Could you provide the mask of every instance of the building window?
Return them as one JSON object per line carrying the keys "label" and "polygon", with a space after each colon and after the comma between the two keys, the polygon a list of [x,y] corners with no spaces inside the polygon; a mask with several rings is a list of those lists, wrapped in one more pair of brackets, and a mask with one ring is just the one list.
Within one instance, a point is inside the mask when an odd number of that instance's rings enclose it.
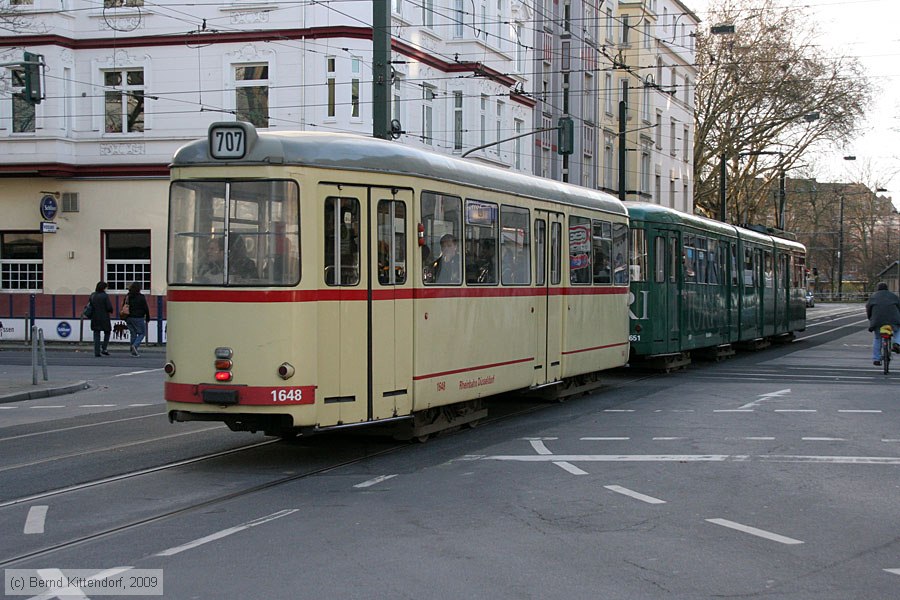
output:
{"label": "building window", "polygon": [[485,95],[481,95],[480,106],[480,145],[482,146],[486,145],[487,141],[486,132],[487,128],[486,115],[488,101],[488,97]]}
{"label": "building window", "polygon": [[393,101],[391,105],[392,113],[392,118],[397,120],[403,124],[405,114],[403,100],[402,87],[404,83],[402,77],[398,76],[395,79],[393,86]]}
{"label": "building window", "polygon": [[[515,166],[516,170],[521,170],[522,166],[522,137],[516,137],[515,142]],[[517,136],[521,136],[524,123],[522,120],[516,119],[515,122],[515,132]]]}
{"label": "building window", "polygon": [[649,142],[643,145],[641,156],[641,171],[640,175],[641,179],[641,183],[640,192],[643,194],[649,194],[650,184],[650,177],[651,163],[650,159],[651,155]]}
{"label": "building window", "polygon": [[43,289],[43,242],[41,234],[33,233],[22,233],[2,232],[0,236],[0,291],[39,291]]}
{"label": "building window", "polygon": [[351,58],[351,119],[360,119],[360,92],[361,70],[361,60],[358,58]]}
{"label": "building window", "polygon": [[515,55],[515,59],[516,71],[519,73],[524,73],[526,66],[526,49],[524,37],[524,26],[520,23],[516,23],[515,28],[515,38],[516,42]]}
{"label": "building window", "polygon": [[112,291],[126,291],[129,285],[134,282],[138,282],[144,290],[150,289],[151,260],[150,245],[150,231],[111,231],[105,233],[104,248],[104,278]]}
{"label": "building window", "polygon": [[427,85],[423,87],[423,98],[424,102],[422,108],[422,140],[425,144],[432,145],[433,141],[433,101],[435,94],[435,88]]}
{"label": "building window", "polygon": [[690,154],[689,133],[689,128],[685,125],[683,128],[683,154],[682,159],[684,162],[688,162]]}
{"label": "building window", "polygon": [[594,126],[583,122],[582,127],[582,141],[583,155],[586,157],[592,157],[593,155],[595,132]]}
{"label": "building window", "polygon": [[611,73],[605,73],[605,111],[607,115],[613,115],[613,96],[614,92],[613,85],[613,78]]}
{"label": "building window", "polygon": [[464,0],[454,0],[454,13],[453,36],[458,39],[464,37],[465,13]]}
{"label": "building window", "polygon": [[670,118],[670,153],[673,157],[676,153],[677,142],[676,133],[677,122],[673,119]]}
{"label": "building window", "polygon": [[463,146],[463,95],[462,91],[453,91],[454,101],[454,151],[461,151]]}
{"label": "building window", "polygon": [[259,128],[267,128],[269,124],[268,96],[269,92],[268,81],[268,65],[243,65],[235,66],[234,72],[235,76],[236,112],[236,120],[248,122]]}
{"label": "building window", "polygon": [[604,154],[603,158],[604,162],[603,166],[604,170],[604,189],[611,190],[615,189],[615,183],[614,144],[612,134],[606,133],[604,135]]}
{"label": "building window", "polygon": [[392,9],[394,13],[398,15],[402,15],[403,0],[393,0],[392,5],[393,9]]}
{"label": "building window", "polygon": [[495,140],[497,144],[494,151],[499,155],[501,150],[500,143],[502,136],[502,125],[504,117],[504,103],[498,100],[496,104]]}
{"label": "building window", "polygon": [[423,14],[422,22],[426,28],[433,29],[434,23],[434,0],[423,0],[422,4]]}
{"label": "building window", "polygon": [[629,26],[630,19],[629,15],[623,15],[622,19],[621,40],[621,45],[626,46],[630,44],[629,36],[630,24]]}
{"label": "building window", "polygon": [[142,69],[104,71],[105,97],[105,133],[131,133],[144,131],[144,74]]}
{"label": "building window", "polygon": [[327,118],[334,118],[336,115],[335,109],[336,101],[336,62],[334,57],[329,57],[326,59],[327,67]]}
{"label": "building window", "polygon": [[31,133],[35,132],[35,105],[28,102],[25,96],[25,73],[24,69],[18,68],[12,68],[10,72],[12,84],[11,96],[12,100],[12,133]]}

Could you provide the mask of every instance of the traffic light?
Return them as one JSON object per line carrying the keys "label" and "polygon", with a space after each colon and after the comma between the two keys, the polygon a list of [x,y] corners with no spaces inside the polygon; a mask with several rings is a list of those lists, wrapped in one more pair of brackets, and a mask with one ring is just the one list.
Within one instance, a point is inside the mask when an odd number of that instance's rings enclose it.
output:
{"label": "traffic light", "polygon": [[42,100],[41,77],[40,69],[43,63],[43,56],[38,54],[27,52],[24,53],[23,69],[24,67],[24,96],[26,101],[33,105],[39,104]]}
{"label": "traffic light", "polygon": [[558,121],[557,130],[558,128],[558,155],[571,155],[574,151],[574,120],[570,117],[561,117]]}

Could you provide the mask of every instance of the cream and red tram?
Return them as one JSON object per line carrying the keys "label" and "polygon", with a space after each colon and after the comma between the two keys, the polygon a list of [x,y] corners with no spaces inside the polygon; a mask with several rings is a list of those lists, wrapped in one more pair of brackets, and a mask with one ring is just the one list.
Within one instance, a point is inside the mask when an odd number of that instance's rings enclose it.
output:
{"label": "cream and red tram", "polygon": [[165,396],[170,421],[221,420],[233,429],[281,435],[377,422],[397,424],[402,436],[416,437],[485,416],[481,398],[515,389],[579,389],[595,380],[599,371],[623,365],[628,358],[627,278],[618,277],[621,257],[629,255],[626,208],[611,195],[362,136],[303,132],[257,133],[249,123],[213,123],[206,139],[187,144],[176,153],[171,168],[168,247],[168,316]]}

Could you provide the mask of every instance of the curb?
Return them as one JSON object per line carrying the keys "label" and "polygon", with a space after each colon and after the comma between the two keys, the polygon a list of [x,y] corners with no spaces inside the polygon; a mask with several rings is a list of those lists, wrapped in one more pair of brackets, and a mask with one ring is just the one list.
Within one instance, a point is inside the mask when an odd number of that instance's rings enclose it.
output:
{"label": "curb", "polygon": [[85,381],[80,381],[56,387],[51,387],[32,390],[25,390],[0,396],[0,403],[8,403],[34,399],[50,397],[74,393],[87,389],[91,386]]}

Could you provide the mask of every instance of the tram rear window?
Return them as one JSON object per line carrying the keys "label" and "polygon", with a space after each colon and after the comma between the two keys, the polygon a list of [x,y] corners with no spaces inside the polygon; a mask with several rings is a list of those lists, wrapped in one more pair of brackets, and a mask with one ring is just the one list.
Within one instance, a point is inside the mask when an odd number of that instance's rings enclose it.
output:
{"label": "tram rear window", "polygon": [[173,181],[170,191],[168,283],[178,285],[234,286],[281,286],[296,285],[300,279],[299,192],[296,182],[287,180],[217,181]]}

